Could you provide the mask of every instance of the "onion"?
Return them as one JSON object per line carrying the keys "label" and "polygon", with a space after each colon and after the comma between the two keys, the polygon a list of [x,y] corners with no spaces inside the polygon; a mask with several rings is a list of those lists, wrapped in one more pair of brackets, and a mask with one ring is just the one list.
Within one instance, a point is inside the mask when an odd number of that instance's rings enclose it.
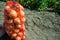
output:
{"label": "onion", "polygon": [[21,38],[22,37],[18,36],[17,35],[16,40],[21,40]]}
{"label": "onion", "polygon": [[8,19],[8,16],[4,15],[4,21]]}
{"label": "onion", "polygon": [[14,29],[14,32],[17,33],[21,30],[18,29]]}
{"label": "onion", "polygon": [[9,19],[4,21],[6,22],[4,23],[11,24],[13,23],[13,19]]}
{"label": "onion", "polygon": [[5,30],[8,34],[13,28],[11,25],[7,24],[5,26]]}
{"label": "onion", "polygon": [[21,40],[25,40],[25,35],[24,37],[23,35]]}
{"label": "onion", "polygon": [[12,38],[16,38],[17,34],[16,33],[12,33]]}
{"label": "onion", "polygon": [[10,30],[14,28],[13,27],[12,25],[8,25],[8,26]]}
{"label": "onion", "polygon": [[20,10],[24,11],[24,10],[23,6],[19,5],[20,6]]}
{"label": "onion", "polygon": [[6,33],[10,36],[11,36],[13,32],[14,31],[11,31]]}
{"label": "onion", "polygon": [[21,29],[21,25],[19,23],[17,26],[16,24],[16,28]]}
{"label": "onion", "polygon": [[4,26],[6,30],[9,30],[11,28],[7,27],[9,26],[5,24]]}
{"label": "onion", "polygon": [[19,24],[20,24],[20,19],[19,18],[15,18],[14,21],[14,23]]}
{"label": "onion", "polygon": [[20,14],[23,18],[25,13],[24,12],[20,10]]}
{"label": "onion", "polygon": [[21,28],[22,33],[23,32],[25,32],[25,27],[23,25]]}
{"label": "onion", "polygon": [[25,23],[25,17],[24,17],[21,19],[22,23]]}
{"label": "onion", "polygon": [[7,10],[11,8],[9,6],[4,6],[6,7],[3,9]]}
{"label": "onion", "polygon": [[22,36],[22,32],[19,32],[18,35],[19,36],[21,37]]}
{"label": "onion", "polygon": [[23,35],[25,35],[25,32],[23,32]]}
{"label": "onion", "polygon": [[9,13],[9,17],[12,18],[16,18],[17,16],[17,12],[14,10],[10,10]]}

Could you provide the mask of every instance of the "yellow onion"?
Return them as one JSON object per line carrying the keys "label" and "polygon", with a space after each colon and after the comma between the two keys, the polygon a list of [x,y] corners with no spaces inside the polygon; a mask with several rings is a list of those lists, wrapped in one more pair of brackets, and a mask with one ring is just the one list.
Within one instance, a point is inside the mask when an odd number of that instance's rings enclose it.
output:
{"label": "yellow onion", "polygon": [[24,17],[21,19],[24,24],[25,22],[25,17]]}
{"label": "yellow onion", "polygon": [[23,32],[25,32],[25,26],[22,25],[21,30]]}
{"label": "yellow onion", "polygon": [[19,23],[17,26],[16,24],[16,28],[21,29],[21,25]]}
{"label": "yellow onion", "polygon": [[25,35],[25,32],[23,32],[23,35]]}
{"label": "yellow onion", "polygon": [[3,21],[8,24],[9,24],[13,23],[13,19],[10,19]]}
{"label": "yellow onion", "polygon": [[24,11],[24,9],[22,5],[18,5],[20,6],[20,10]]}
{"label": "yellow onion", "polygon": [[24,34],[21,38],[21,40],[25,40],[25,36]]}
{"label": "yellow onion", "polygon": [[18,29],[14,29],[14,32],[17,33],[21,30]]}
{"label": "yellow onion", "polygon": [[11,36],[13,32],[14,31],[11,31],[6,33],[10,36]]}
{"label": "yellow onion", "polygon": [[15,24],[20,24],[20,19],[19,18],[15,18],[14,21]]}
{"label": "yellow onion", "polygon": [[20,14],[23,18],[24,17],[24,13],[25,15],[24,11],[21,11],[20,9]]}
{"label": "yellow onion", "polygon": [[9,6],[4,6],[6,7],[3,9],[8,10],[11,8]]}
{"label": "yellow onion", "polygon": [[19,36],[21,37],[22,36],[22,32],[19,32],[18,35]]}
{"label": "yellow onion", "polygon": [[8,16],[6,15],[4,15],[4,19],[8,19]]}
{"label": "yellow onion", "polygon": [[17,35],[16,40],[21,40],[21,38],[22,37],[18,36]]}
{"label": "yellow onion", "polygon": [[12,33],[11,37],[12,35],[12,38],[16,38],[17,34],[16,33]]}
{"label": "yellow onion", "polygon": [[9,29],[7,31],[13,28],[12,27],[12,26],[8,24],[5,24],[4,28],[5,26],[5,29]]}
{"label": "yellow onion", "polygon": [[9,12],[9,17],[12,18],[16,18],[17,16],[17,12],[16,11],[11,9]]}
{"label": "yellow onion", "polygon": [[6,24],[5,26],[5,30],[8,34],[11,30],[12,31],[13,28],[14,27],[8,24]]}

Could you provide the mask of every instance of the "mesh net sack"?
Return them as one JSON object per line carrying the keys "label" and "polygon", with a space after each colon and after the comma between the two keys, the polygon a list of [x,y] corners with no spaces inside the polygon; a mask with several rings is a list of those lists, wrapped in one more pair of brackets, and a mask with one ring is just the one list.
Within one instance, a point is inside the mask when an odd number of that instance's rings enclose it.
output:
{"label": "mesh net sack", "polygon": [[18,40],[25,40],[25,24],[24,26],[25,22],[24,9],[22,5],[21,6],[18,2],[14,2],[11,0],[7,2],[4,9],[4,27],[5,31],[8,35],[9,37],[10,35],[11,39]]}

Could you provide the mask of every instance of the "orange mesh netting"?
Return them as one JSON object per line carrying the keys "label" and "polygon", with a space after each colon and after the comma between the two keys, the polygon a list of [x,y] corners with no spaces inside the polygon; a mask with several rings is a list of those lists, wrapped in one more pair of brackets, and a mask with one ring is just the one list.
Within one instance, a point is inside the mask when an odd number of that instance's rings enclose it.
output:
{"label": "orange mesh netting", "polygon": [[24,10],[23,6],[21,6],[18,2],[14,2],[11,0],[7,2],[4,9],[4,27],[6,32],[12,39],[17,40],[25,40],[25,25],[24,27],[25,21]]}

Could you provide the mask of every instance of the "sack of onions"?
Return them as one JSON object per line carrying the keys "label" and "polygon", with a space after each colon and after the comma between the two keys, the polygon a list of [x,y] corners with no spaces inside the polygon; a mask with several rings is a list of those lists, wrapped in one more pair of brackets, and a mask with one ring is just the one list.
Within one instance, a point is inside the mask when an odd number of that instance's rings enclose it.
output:
{"label": "sack of onions", "polygon": [[8,35],[10,37],[13,39],[18,40],[25,40],[25,25],[24,27],[25,21],[24,10],[23,6],[21,6],[18,2],[14,2],[11,0],[7,2],[4,8],[4,25],[5,31]]}

